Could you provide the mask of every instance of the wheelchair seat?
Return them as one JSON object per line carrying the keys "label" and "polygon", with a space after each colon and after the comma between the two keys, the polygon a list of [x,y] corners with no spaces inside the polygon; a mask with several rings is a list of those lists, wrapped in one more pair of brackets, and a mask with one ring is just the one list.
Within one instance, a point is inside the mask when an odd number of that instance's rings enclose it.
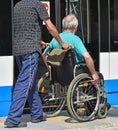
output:
{"label": "wheelchair seat", "polygon": [[69,85],[72,80],[73,80],[74,76],[73,72],[74,68],[74,67],[76,63],[74,52],[74,51],[72,48],[68,50],[67,51],[65,55],[61,65],[59,66],[51,66],[52,81],[55,81],[65,86],[65,85]]}

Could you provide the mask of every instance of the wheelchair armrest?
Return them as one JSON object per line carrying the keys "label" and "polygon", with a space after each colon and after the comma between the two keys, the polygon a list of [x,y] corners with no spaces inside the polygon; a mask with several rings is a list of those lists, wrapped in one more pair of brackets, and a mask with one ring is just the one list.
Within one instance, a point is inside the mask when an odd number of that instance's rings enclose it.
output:
{"label": "wheelchair armrest", "polygon": [[81,66],[82,65],[86,65],[85,61],[80,61],[82,62],[78,62],[75,64]]}

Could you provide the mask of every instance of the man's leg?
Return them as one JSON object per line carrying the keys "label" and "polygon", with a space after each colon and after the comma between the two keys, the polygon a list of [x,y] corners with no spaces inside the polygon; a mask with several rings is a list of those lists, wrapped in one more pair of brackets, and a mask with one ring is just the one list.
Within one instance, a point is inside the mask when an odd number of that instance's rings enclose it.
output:
{"label": "man's leg", "polygon": [[37,120],[42,118],[43,116],[42,104],[40,98],[38,94],[36,83],[36,78],[38,70],[39,57],[39,53],[36,53],[32,54],[32,55],[30,63],[31,61],[31,71],[30,78],[31,82],[30,83],[30,87],[28,97],[28,101],[31,111],[31,120]]}
{"label": "man's leg", "polygon": [[10,122],[10,123],[18,125],[16,124],[19,124],[21,122],[20,119],[21,116],[26,102],[28,94],[30,88],[31,76],[31,61],[30,63],[32,55],[28,54],[30,55],[24,55],[16,57],[19,59],[18,66],[20,66],[20,69],[19,67],[20,72],[18,76],[18,79],[17,79],[13,93],[13,98],[10,109],[8,116],[6,120],[6,122]]}

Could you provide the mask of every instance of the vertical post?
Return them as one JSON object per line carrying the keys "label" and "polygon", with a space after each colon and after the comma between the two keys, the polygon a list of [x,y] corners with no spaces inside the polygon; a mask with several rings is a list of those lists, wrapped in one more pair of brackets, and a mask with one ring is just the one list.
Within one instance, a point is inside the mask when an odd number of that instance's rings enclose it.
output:
{"label": "vertical post", "polygon": [[66,6],[66,13],[64,14],[68,15],[69,13],[69,1],[67,0],[65,0]]}
{"label": "vertical post", "polygon": [[[11,0],[11,19],[12,23],[11,21],[12,31],[12,45],[13,47],[14,37],[14,32],[13,19],[13,14],[14,2],[15,1]],[[13,54],[13,50],[12,48],[12,52]]]}
{"label": "vertical post", "polygon": [[90,1],[87,0],[87,43],[90,43]]}
{"label": "vertical post", "polygon": [[111,18],[110,14],[111,16],[110,12],[110,8],[111,4],[110,6],[110,0],[108,0],[108,36],[109,40],[108,38],[109,44],[109,51],[110,53],[111,46],[110,42],[111,44],[111,34],[110,21],[110,16]]}
{"label": "vertical post", "polygon": [[100,13],[101,15],[100,8],[100,0],[98,0],[98,39],[99,49],[101,52],[100,48],[101,42],[101,34],[100,36],[101,30],[101,20]]}
{"label": "vertical post", "polygon": [[61,31],[61,3],[60,5],[61,1],[62,0],[55,0],[55,23],[57,28],[60,33]]}

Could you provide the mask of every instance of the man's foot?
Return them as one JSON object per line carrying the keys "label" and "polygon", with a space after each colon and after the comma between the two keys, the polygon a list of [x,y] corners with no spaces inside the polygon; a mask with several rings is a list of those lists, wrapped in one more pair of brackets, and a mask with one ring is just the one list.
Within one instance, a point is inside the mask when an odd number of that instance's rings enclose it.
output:
{"label": "man's foot", "polygon": [[6,121],[4,122],[5,128],[16,128],[27,127],[27,123],[25,122],[21,122],[18,124],[14,124]]}
{"label": "man's foot", "polygon": [[35,120],[32,119],[31,122],[34,123],[38,123],[42,121],[46,121],[47,120],[47,116],[44,112],[43,115],[43,117],[39,119]]}

